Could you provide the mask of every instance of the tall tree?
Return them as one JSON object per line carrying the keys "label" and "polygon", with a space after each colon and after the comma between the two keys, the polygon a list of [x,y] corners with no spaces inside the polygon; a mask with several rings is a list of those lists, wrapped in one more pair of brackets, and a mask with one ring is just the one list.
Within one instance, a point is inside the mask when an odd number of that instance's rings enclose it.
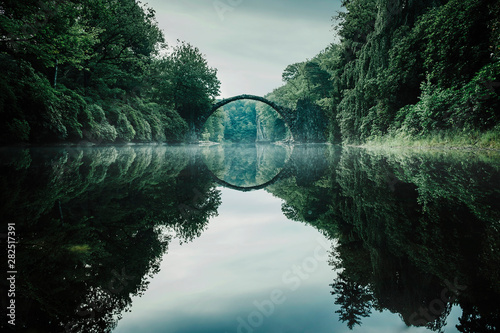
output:
{"label": "tall tree", "polygon": [[191,128],[198,125],[200,120],[204,117],[209,110],[215,98],[219,93],[220,83],[217,77],[217,70],[208,66],[207,61],[199,49],[186,42],[181,42],[179,45],[175,46],[169,55],[160,60],[159,66],[160,70],[157,77],[156,98],[159,103],[169,105],[179,113],[179,115],[189,123]]}

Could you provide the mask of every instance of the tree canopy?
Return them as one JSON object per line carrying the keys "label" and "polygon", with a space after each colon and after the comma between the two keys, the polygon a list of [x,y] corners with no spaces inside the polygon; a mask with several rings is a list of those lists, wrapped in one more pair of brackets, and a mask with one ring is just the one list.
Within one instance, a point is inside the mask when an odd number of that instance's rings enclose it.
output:
{"label": "tree canopy", "polygon": [[283,104],[299,112],[297,104],[306,100],[320,108],[320,114],[309,107],[305,118],[310,124],[304,127],[303,133],[323,131],[315,124],[328,123],[325,139],[336,142],[358,143],[385,138],[394,138],[415,140],[428,136],[445,141],[456,136],[466,138],[458,143],[480,144],[487,147],[499,144],[500,98],[499,91],[500,83],[499,30],[498,25],[499,5],[497,1],[485,0],[462,1],[458,0],[442,1],[431,0],[419,1],[395,0],[347,0],[342,2],[344,9],[333,18],[335,31],[341,40],[329,46],[322,52],[312,59],[285,67],[282,77],[285,84],[266,96],[270,100]]}
{"label": "tree canopy", "polygon": [[[500,32],[499,22],[500,5],[495,0],[422,0],[347,0],[342,2],[344,9],[333,17],[334,30],[339,40],[314,57],[285,67],[282,76],[283,84],[265,97],[295,112],[293,125],[298,141],[360,143],[382,139],[418,140],[432,137],[445,142],[458,137],[470,144],[485,147],[499,147]],[[152,9],[134,0],[22,1],[3,0],[0,6],[0,143],[73,141],[118,142],[184,141],[201,128],[212,103],[218,95],[220,86],[216,69],[210,67],[201,50],[186,42],[167,47]],[[253,140],[244,130],[255,127],[255,139],[263,141],[283,140],[290,137],[280,118],[265,107],[257,106],[255,119],[239,127],[244,132],[229,134],[235,122],[216,118],[207,125],[220,133],[204,132],[212,140],[221,141],[222,125],[233,141],[238,135]]]}
{"label": "tree canopy", "polygon": [[164,42],[163,34],[158,27],[155,17],[155,11],[133,0],[34,1],[0,1],[0,8],[0,86],[3,92],[0,98],[0,143],[28,142],[32,143],[62,141],[118,142],[183,141],[188,130],[188,123],[196,114],[204,112],[218,92],[219,86],[215,70],[209,67],[204,57],[196,47],[184,42],[170,48]]}

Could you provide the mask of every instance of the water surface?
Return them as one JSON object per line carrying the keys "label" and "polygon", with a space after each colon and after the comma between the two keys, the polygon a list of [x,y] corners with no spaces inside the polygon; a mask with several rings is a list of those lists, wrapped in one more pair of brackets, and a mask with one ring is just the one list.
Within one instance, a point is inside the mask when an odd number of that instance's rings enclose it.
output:
{"label": "water surface", "polygon": [[499,325],[500,157],[493,153],[429,151],[373,150],[325,145],[280,146],[276,145],[223,146],[155,146],[35,148],[4,149],[0,152],[2,175],[0,186],[2,220],[15,224],[17,236],[16,327],[39,332],[307,332],[493,332]]}

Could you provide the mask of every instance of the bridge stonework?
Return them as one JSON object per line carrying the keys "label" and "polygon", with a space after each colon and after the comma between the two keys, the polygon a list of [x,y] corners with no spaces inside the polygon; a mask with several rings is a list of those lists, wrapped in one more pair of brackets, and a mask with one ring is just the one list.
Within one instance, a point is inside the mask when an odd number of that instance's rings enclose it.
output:
{"label": "bridge stonework", "polygon": [[211,115],[221,107],[232,102],[239,100],[252,100],[259,101],[268,105],[274,109],[283,119],[286,124],[289,128],[291,133],[294,138],[297,138],[297,132],[295,127],[296,119],[296,112],[291,109],[283,107],[277,104],[262,97],[253,95],[244,94],[222,100],[213,105],[211,109],[205,114],[197,119],[195,126],[196,133],[198,137],[205,123]]}

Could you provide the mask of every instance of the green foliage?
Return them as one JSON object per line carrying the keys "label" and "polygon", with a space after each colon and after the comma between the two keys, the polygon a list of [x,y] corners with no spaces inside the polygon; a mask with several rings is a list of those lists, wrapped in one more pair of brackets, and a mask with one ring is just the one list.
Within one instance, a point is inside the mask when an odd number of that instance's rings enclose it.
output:
{"label": "green foliage", "polygon": [[121,140],[125,142],[129,142],[135,137],[136,133],[136,132],[125,114],[121,113],[118,116],[118,117],[116,125],[117,131],[117,139]]}
{"label": "green foliage", "polygon": [[225,125],[225,118],[228,116],[225,112],[225,108],[220,108],[211,116],[207,120],[202,131],[202,140],[206,141],[219,142],[223,142],[224,140],[225,128],[224,123]]}
{"label": "green foliage", "polygon": [[[187,124],[179,115],[204,113],[218,91],[219,83],[216,77],[216,71],[208,67],[199,50],[185,43],[174,49],[170,56],[158,61],[158,51],[165,47],[162,33],[157,26],[154,11],[133,0],[119,0],[108,2],[96,0],[54,2],[43,0],[39,1],[3,1],[0,16],[0,32],[3,36],[0,42],[0,87],[3,91],[0,97],[0,143],[72,141],[88,140],[93,143],[114,142],[182,141],[187,134]],[[176,88],[183,90],[179,94],[164,91],[168,82],[176,82]],[[189,88],[181,89],[189,81]]]}
{"label": "green foliage", "polygon": [[[121,141],[181,141],[194,134],[193,129],[198,129],[219,92],[220,82],[200,50],[186,42],[179,43],[165,56],[159,57],[159,50],[165,49],[164,38],[156,23],[154,11],[133,0],[119,0],[104,2],[100,0],[70,1],[10,1],[3,1],[0,17],[0,90],[0,143],[72,141],[89,140],[95,143]],[[459,129],[468,134],[493,130],[499,124],[500,92],[500,29],[498,18],[500,7],[498,1],[484,0],[461,1],[350,0],[342,2],[345,9],[333,18],[340,42],[327,48],[312,59],[286,66],[282,76],[284,84],[265,97],[295,112],[292,126],[299,135],[298,141],[326,141],[357,143],[376,139],[386,135],[415,137]],[[254,111],[243,110],[244,115],[209,119],[203,136],[210,141],[273,141],[290,139],[290,133],[279,116],[266,106],[257,106]],[[105,116],[93,115],[91,105],[100,105]]]}
{"label": "green foliage", "polygon": [[223,107],[223,112],[225,113],[224,132],[224,137],[226,141],[235,142],[255,142],[257,137],[257,130],[256,125],[257,119],[256,110],[257,102],[253,101],[236,101],[231,103],[230,103]]}
{"label": "green foliage", "polygon": [[373,0],[354,0],[350,1],[345,1],[341,4],[346,8],[346,11],[339,12],[334,18],[336,25],[336,30],[345,42],[346,50],[346,56],[351,57],[356,55],[367,41],[368,37],[374,30],[376,22],[376,9],[377,5],[381,1]]}
{"label": "green foliage", "polygon": [[488,1],[480,0],[463,1],[451,0],[444,5],[428,12],[420,18],[415,26],[415,30],[423,30],[424,40],[420,42],[424,44],[423,53],[424,67],[431,81],[436,83],[441,87],[450,87],[454,85],[469,81],[490,59],[488,47],[490,36],[487,25],[491,19],[488,6]]}
{"label": "green foliage", "polygon": [[[331,45],[311,60],[290,65],[284,70],[282,77],[285,84],[266,96],[270,100],[289,109],[296,111],[293,123],[288,125],[294,127],[298,136],[295,140],[301,142],[325,142],[329,136],[334,140],[338,134],[338,125],[334,115],[335,114],[333,101],[335,94],[332,83],[333,75],[335,75],[334,65],[339,51],[337,46]],[[277,121],[278,117],[274,116],[272,120],[268,118],[272,114],[263,115],[267,128],[273,128],[276,123],[277,129],[279,139],[283,139],[283,129]],[[328,136],[327,128],[334,132]]]}
{"label": "green foliage", "polygon": [[88,109],[87,110],[90,114],[91,115],[91,119],[98,123],[102,122],[106,120],[104,110],[99,105],[93,104],[92,105],[88,105]]}
{"label": "green foliage", "polygon": [[[257,119],[256,127],[257,131],[256,140],[259,141],[271,141],[269,142],[283,141],[291,138],[290,130],[288,126],[278,113],[271,107],[266,104],[262,103],[257,103],[256,107]],[[272,96],[271,94],[266,97]]]}
{"label": "green foliage", "polygon": [[28,142],[29,139],[30,127],[27,121],[25,120],[20,120],[16,118],[15,118],[6,124],[6,130],[7,130],[5,134],[10,139],[16,139],[22,142]]}
{"label": "green foliage", "polygon": [[82,6],[72,1],[57,2],[51,1],[25,1],[21,3],[14,1],[2,1],[3,12],[0,16],[0,27],[3,38],[1,49],[33,62],[36,67],[54,67],[56,63],[65,64],[81,68],[85,61],[90,59],[91,48],[96,44],[98,36],[93,28],[87,26],[82,18]]}
{"label": "green foliage", "polygon": [[241,142],[245,143],[258,142],[273,142],[283,140],[290,136],[286,125],[281,117],[273,108],[264,103],[252,100],[240,100],[229,103],[218,109],[206,122],[202,132],[203,139],[215,142]]}
{"label": "green foliage", "polygon": [[[390,135],[415,137],[441,131],[464,130],[464,135],[478,131],[490,131],[499,123],[498,114],[500,107],[498,57],[498,38],[499,34],[498,17],[500,6],[497,2],[486,0],[461,1],[457,0],[443,1],[352,0],[342,2],[345,9],[334,17],[336,31],[340,39],[340,44],[331,46],[311,60],[290,65],[284,71],[282,77],[285,84],[266,97],[292,109],[297,109],[298,101],[307,100],[319,106],[322,114],[318,117],[309,108],[304,117],[297,113],[297,125],[303,129],[301,133],[322,132],[315,124],[327,123],[327,137],[332,141],[342,141],[348,143],[358,143]],[[313,120],[311,124],[303,124],[301,119]]]}
{"label": "green foliage", "polygon": [[434,131],[461,129],[466,133],[471,133],[476,130],[483,131],[493,129],[500,120],[497,110],[500,106],[500,101],[492,85],[500,75],[500,67],[498,62],[495,64],[487,65],[467,84],[450,88],[441,88],[428,81],[422,84],[422,94],[418,103],[404,107],[398,112],[393,130],[394,133],[405,133],[409,135],[426,135]]}
{"label": "green foliage", "polygon": [[160,119],[164,119],[164,132],[167,140],[179,142],[184,140],[185,136],[189,130],[187,122],[176,112],[172,110],[164,108]]}
{"label": "green foliage", "polygon": [[157,72],[155,80],[155,98],[158,103],[170,107],[179,113],[182,118],[193,124],[198,121],[198,118],[210,110],[212,103],[219,92],[220,83],[216,76],[217,71],[209,67],[206,60],[199,50],[199,49],[187,43],[183,42],[172,49],[171,53],[167,56],[159,60],[157,64]]}

